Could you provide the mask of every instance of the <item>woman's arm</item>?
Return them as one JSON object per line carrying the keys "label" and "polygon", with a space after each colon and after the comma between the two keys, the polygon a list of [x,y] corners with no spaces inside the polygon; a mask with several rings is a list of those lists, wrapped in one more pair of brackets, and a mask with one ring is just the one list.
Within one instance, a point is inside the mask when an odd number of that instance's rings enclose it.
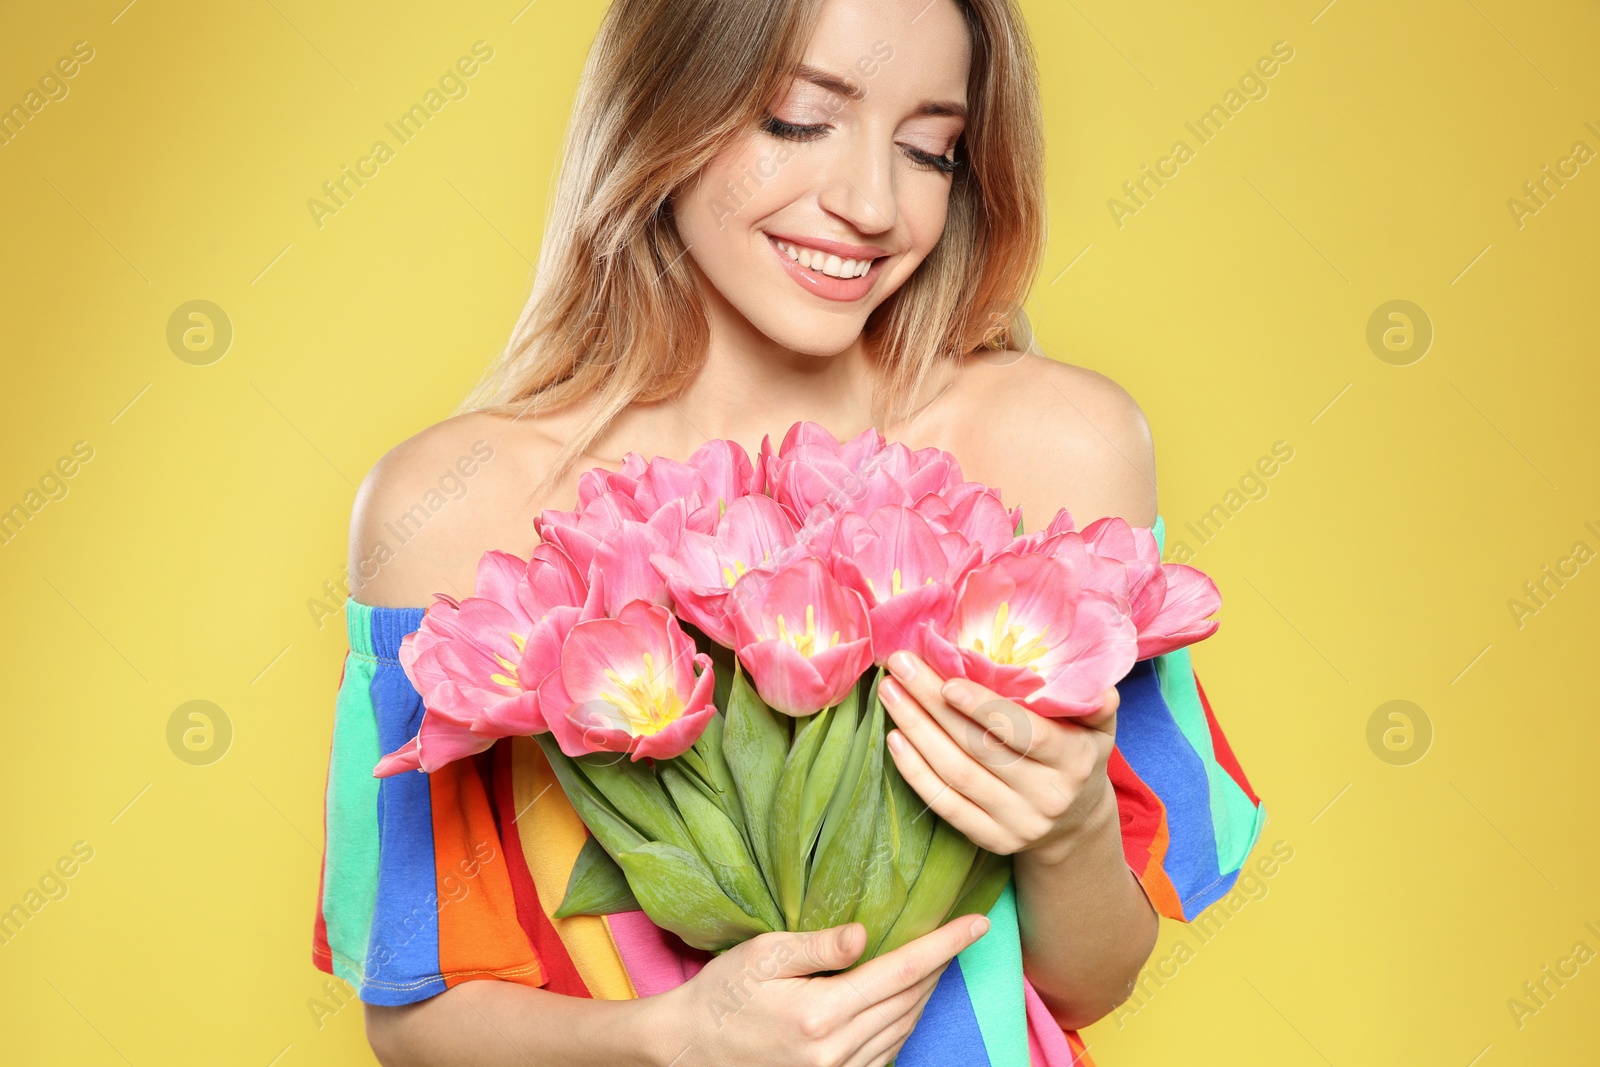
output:
{"label": "woman's arm", "polygon": [[460,984],[430,999],[402,1007],[365,1006],[366,1031],[370,1045],[383,1067],[542,1067],[548,1063],[569,1067],[665,1067],[679,1050],[669,1050],[651,1036],[660,1030],[651,1018],[656,1010],[655,998],[612,1001],[569,996],[543,989],[498,981],[477,981]]}
{"label": "woman's arm", "polygon": [[1062,1029],[1077,1030],[1108,1014],[1129,997],[1142,965],[1154,949],[1159,927],[1157,914],[1126,860],[1122,845],[1116,797],[1102,768],[1091,791],[1079,799],[1085,808],[1078,829],[1055,845],[1025,850],[1014,857],[1018,919],[1026,974]]}

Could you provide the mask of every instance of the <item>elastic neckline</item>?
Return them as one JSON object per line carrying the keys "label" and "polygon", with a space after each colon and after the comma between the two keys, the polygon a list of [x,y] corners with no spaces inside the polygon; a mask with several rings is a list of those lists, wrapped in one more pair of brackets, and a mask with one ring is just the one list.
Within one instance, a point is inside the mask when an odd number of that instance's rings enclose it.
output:
{"label": "elastic neckline", "polygon": [[391,607],[367,605],[348,597],[345,606],[350,647],[353,651],[384,660],[396,660],[402,640],[406,635],[419,629],[426,609],[421,607]]}

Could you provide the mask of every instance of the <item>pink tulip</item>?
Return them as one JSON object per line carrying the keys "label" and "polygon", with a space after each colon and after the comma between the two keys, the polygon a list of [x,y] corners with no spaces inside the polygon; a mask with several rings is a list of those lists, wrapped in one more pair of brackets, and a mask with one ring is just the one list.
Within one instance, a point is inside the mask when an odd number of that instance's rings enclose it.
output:
{"label": "pink tulip", "polygon": [[546,641],[559,635],[561,622],[571,625],[587,592],[575,566],[562,550],[553,545],[538,545],[527,562],[508,553],[490,551],[480,558],[473,595],[459,602],[440,594],[426,612],[419,629],[403,638],[398,655],[403,670],[423,699],[424,712],[417,737],[380,761],[374,772],[379,778],[417,768],[429,771],[453,760],[487,749],[500,736],[540,733],[546,729],[536,691],[547,669],[542,654]]}
{"label": "pink tulip", "polygon": [[738,655],[763,700],[775,709],[794,716],[808,715],[839,702],[872,661],[871,636],[867,606],[860,593],[837,581],[822,558],[807,555],[787,563],[775,571],[753,570],[738,579],[727,600]]}
{"label": "pink tulip", "polygon": [[1142,660],[1190,645],[1215,633],[1220,622],[1210,617],[1220,609],[1221,597],[1212,579],[1199,570],[1186,565],[1162,563],[1153,532],[1147,528],[1130,526],[1124,519],[1112,516],[1093,522],[1083,532],[1084,543],[1099,556],[1122,561],[1127,567],[1130,584],[1128,597],[1131,615],[1138,631],[1138,658]]}
{"label": "pink tulip", "polygon": [[964,676],[1044,716],[1061,717],[1087,714],[1100,708],[1102,694],[1125,676],[1135,661],[1137,635],[1123,603],[1108,593],[1082,586],[1074,564],[1048,555],[1004,553],[971,569],[960,580],[942,612],[919,625],[914,647],[943,677]]}
{"label": "pink tulip", "polygon": [[634,761],[647,757],[666,760],[691,748],[717,710],[712,702],[714,679],[711,657],[699,652],[667,608],[637,599],[623,606],[616,618],[587,619],[572,626],[561,646],[559,666],[540,687],[540,699],[551,731],[563,752],[574,757],[601,751],[628,753]]}
{"label": "pink tulip", "polygon": [[709,520],[714,520],[720,507],[761,490],[762,474],[742,447],[734,442],[720,439],[705,442],[683,463],[661,455],[647,461],[638,453],[628,452],[621,471],[613,472],[598,467],[584,473],[579,480],[579,508],[581,512],[594,499],[611,490],[631,499],[646,517],[677,500],[687,500],[691,516],[700,509],[709,509]]}
{"label": "pink tulip", "polygon": [[941,529],[918,510],[889,503],[864,516],[849,514],[842,517],[833,543],[832,560],[833,572],[844,585],[859,592],[868,606],[874,662],[882,666],[894,650],[907,647],[918,623],[947,601],[953,583],[982,557],[983,547],[960,534]]}
{"label": "pink tulip", "polygon": [[677,613],[720,645],[734,647],[733,625],[727,616],[727,594],[737,580],[752,568],[775,566],[796,552],[796,522],[788,510],[764,494],[742,496],[729,503],[710,534],[684,526],[671,550],[651,553],[648,560],[664,582]]}

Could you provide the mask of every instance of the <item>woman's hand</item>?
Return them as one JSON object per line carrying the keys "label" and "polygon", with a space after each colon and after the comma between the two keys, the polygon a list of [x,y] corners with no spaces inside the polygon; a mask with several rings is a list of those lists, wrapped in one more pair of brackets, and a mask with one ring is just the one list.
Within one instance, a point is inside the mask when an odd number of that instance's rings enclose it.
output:
{"label": "woman's hand", "polygon": [[1031,851],[1051,859],[1069,852],[1079,831],[1096,825],[1094,816],[1115,800],[1105,767],[1113,746],[1119,697],[1115,686],[1107,690],[1101,708],[1093,714],[1069,720],[1049,719],[966,678],[944,680],[920,656],[901,650],[888,658],[891,675],[880,683],[879,694],[898,728],[889,734],[888,745],[901,775],[931,809],[983,849],[1000,855]]}
{"label": "woman's hand", "polygon": [[[676,1067],[881,1067],[893,1060],[914,1027],[950,959],[977,940],[988,928],[987,918],[970,913],[846,972],[865,948],[865,926],[856,922],[813,932],[773,932],[760,935],[713,958],[695,977],[651,999],[663,1063]],[[820,977],[806,977],[820,971],[842,972]]]}

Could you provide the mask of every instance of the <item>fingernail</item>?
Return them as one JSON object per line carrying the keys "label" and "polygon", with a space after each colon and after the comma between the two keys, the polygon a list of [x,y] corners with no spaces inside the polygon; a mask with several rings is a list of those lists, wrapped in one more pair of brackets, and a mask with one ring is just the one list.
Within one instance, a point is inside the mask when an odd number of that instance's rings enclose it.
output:
{"label": "fingernail", "polygon": [[915,663],[909,653],[902,650],[892,654],[889,660],[889,665],[893,673],[906,680],[915,677],[916,671]]}
{"label": "fingernail", "polygon": [[985,917],[980,917],[971,924],[970,929],[971,935],[975,938],[980,937],[987,932],[990,926],[989,920]]}
{"label": "fingernail", "polygon": [[898,730],[890,732],[887,736],[887,743],[892,752],[896,754],[901,754],[904,750],[906,742]]}
{"label": "fingernail", "polygon": [[836,937],[836,945],[839,949],[844,950],[848,949],[852,931],[848,925],[840,929]]}
{"label": "fingernail", "polygon": [[968,707],[972,699],[972,691],[967,686],[953,682],[944,687],[943,695],[948,702],[960,708]]}

